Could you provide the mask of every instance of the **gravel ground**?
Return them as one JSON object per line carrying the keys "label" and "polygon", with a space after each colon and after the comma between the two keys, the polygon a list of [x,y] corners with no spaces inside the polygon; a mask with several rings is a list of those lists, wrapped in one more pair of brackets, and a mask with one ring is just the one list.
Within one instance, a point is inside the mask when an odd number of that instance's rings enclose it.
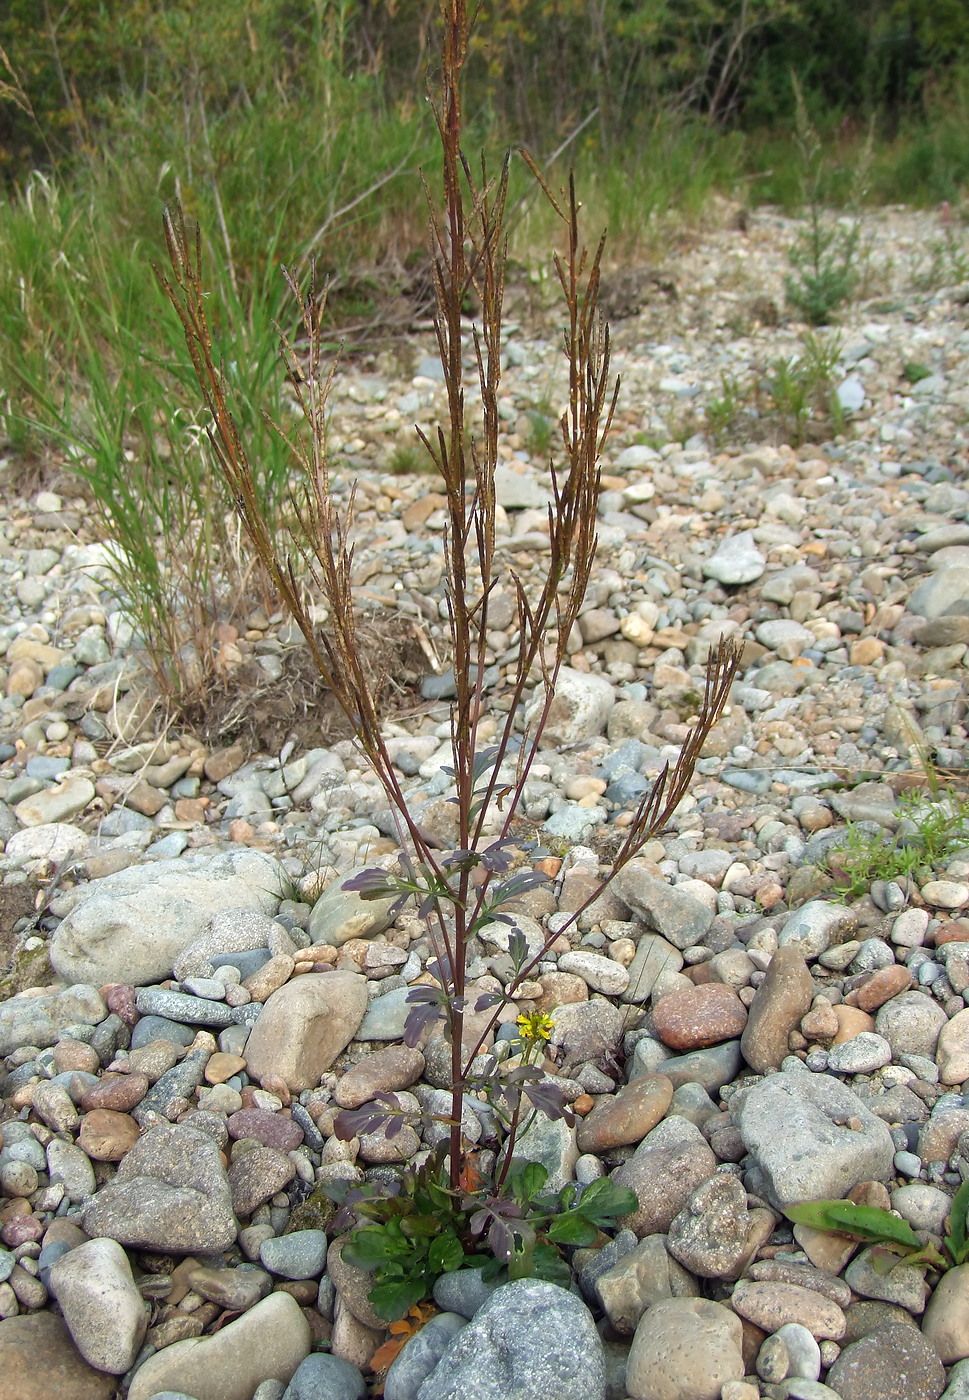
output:
{"label": "gravel ground", "polygon": [[[603,460],[599,560],[563,675],[561,710],[533,769],[524,804],[552,882],[529,895],[521,927],[536,942],[563,928],[518,1001],[553,1014],[552,1060],[578,1115],[575,1130],[538,1123],[526,1148],[560,1181],[613,1175],[640,1203],[609,1246],[573,1260],[583,1306],[542,1294],[437,1299],[450,1318],[423,1370],[388,1380],[387,1397],[534,1394],[642,1400],[831,1400],[957,1400],[969,1393],[969,1326],[960,1274],[878,1273],[866,1252],[784,1221],[785,1205],[849,1192],[937,1235],[969,1163],[969,843],[959,809],[966,765],[965,680],[969,641],[969,495],[967,467],[969,293],[940,215],[888,210],[865,221],[862,297],[842,315],[832,381],[845,421],[808,423],[800,447],[768,393],[744,394],[722,446],[702,434],[725,381],[769,383],[778,360],[805,353],[805,328],[784,318],[783,281],[795,225],[775,214],[727,211],[663,265],[609,283],[621,409]],[[58,1393],[109,1397],[126,1375],[133,1400],[164,1393],[245,1400],[290,1400],[359,1393],[379,1332],[361,1282],[299,1205],[316,1182],[380,1169],[429,1145],[419,1112],[443,1086],[438,1041],[408,1053],[400,1043],[406,988],[423,974],[429,942],[412,914],[389,927],[340,883],[361,862],[393,860],[393,826],[380,791],[347,739],[316,745],[305,723],[269,753],[158,726],[82,500],[60,489],[0,506],[0,916],[3,944],[0,1349],[20,1400]],[[432,476],[400,474],[413,425],[435,422],[444,393],[428,342],[417,340],[337,376],[330,433],[338,496],[356,482],[355,581],[361,606],[408,638],[408,700],[385,729],[408,801],[429,829],[448,838],[449,676],[443,648],[442,503]],[[528,582],[544,569],[549,481],[539,450],[562,391],[541,284],[512,296],[498,489],[501,556]],[[709,649],[725,634],[744,640],[742,672],[674,820],[576,924],[567,922],[607,863],[639,797],[688,734]],[[220,636],[220,663],[230,678],[286,688],[301,655],[286,621],[256,612]],[[396,1090],[415,1118],[400,1139],[337,1140],[335,1107],[381,1088]],[[510,589],[495,594],[487,692],[496,716],[505,705],[517,640]],[[850,821],[856,844],[883,850],[846,902],[835,896]],[[575,1342],[571,1377],[550,1378],[533,1309]],[[474,949],[471,974],[483,991],[509,980],[500,931]],[[326,1337],[334,1356],[306,1355]],[[898,865],[899,844],[923,858]]]}

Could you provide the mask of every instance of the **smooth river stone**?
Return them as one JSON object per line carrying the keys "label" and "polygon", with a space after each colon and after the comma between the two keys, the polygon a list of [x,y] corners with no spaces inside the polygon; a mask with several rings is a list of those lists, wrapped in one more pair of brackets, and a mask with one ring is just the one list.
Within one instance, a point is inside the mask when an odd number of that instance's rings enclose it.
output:
{"label": "smooth river stone", "polygon": [[731,1305],[737,1313],[770,1334],[788,1323],[797,1323],[805,1327],[818,1339],[837,1340],[844,1336],[846,1323],[843,1310],[835,1303],[814,1290],[780,1282],[761,1282],[742,1280],[736,1287],[731,1297]]}
{"label": "smooth river stone", "polygon": [[662,1075],[647,1075],[635,1080],[612,1095],[600,1101],[590,1114],[578,1124],[576,1141],[580,1152],[600,1153],[616,1147],[640,1142],[645,1136],[665,1115],[673,1096],[673,1087],[670,1081]]}
{"label": "smooth river stone", "polygon": [[723,983],[706,983],[669,994],[661,998],[653,1009],[653,1018],[656,1034],[672,1049],[687,1051],[714,1045],[740,1036],[747,1024],[748,1011],[734,989]]}
{"label": "smooth river stone", "polygon": [[355,1036],[363,1020],[368,1004],[366,980],[357,973],[336,972],[303,975],[287,983],[271,995],[264,1005],[246,1043],[246,1055],[249,1076],[260,1082],[267,1076],[280,1076],[292,1093],[316,1087],[337,1056]]}
{"label": "smooth river stone", "polygon": [[772,957],[763,982],[756,992],[750,1006],[746,1025],[741,1036],[741,1049],[746,1063],[760,1075],[778,1067],[789,1052],[789,1036],[810,1009],[814,993],[814,982],[800,949],[796,946],[780,947]]}

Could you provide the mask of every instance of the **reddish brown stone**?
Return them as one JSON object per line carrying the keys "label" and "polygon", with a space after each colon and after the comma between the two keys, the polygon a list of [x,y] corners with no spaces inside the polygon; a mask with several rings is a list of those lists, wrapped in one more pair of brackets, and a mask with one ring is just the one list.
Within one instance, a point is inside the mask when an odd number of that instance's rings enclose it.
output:
{"label": "reddish brown stone", "polygon": [[665,1044],[673,1049],[690,1050],[713,1045],[738,1037],[747,1024],[747,1010],[735,991],[726,984],[712,982],[671,993],[661,999],[653,1010],[653,1019],[656,1032]]}
{"label": "reddish brown stone", "polygon": [[226,1123],[232,1139],[253,1138],[263,1145],[277,1148],[285,1152],[295,1149],[303,1142],[303,1130],[291,1118],[259,1108],[244,1108],[229,1116]]}
{"label": "reddish brown stone", "polygon": [[140,1133],[139,1125],[128,1114],[99,1108],[85,1114],[82,1119],[78,1143],[92,1160],[109,1161],[120,1161],[137,1141]]}
{"label": "reddish brown stone", "polygon": [[96,1085],[92,1085],[82,1097],[81,1106],[85,1111],[100,1109],[126,1113],[141,1102],[148,1090],[150,1082],[147,1074],[136,1072],[126,1074],[106,1072]]}
{"label": "reddish brown stone", "polygon": [[42,1238],[45,1228],[45,1224],[31,1214],[14,1216],[5,1223],[0,1231],[0,1238],[8,1248],[14,1249],[23,1244],[38,1241]]}
{"label": "reddish brown stone", "polygon": [[672,1100],[673,1088],[671,1081],[661,1074],[643,1076],[626,1085],[615,1094],[602,1099],[578,1127],[577,1144],[581,1153],[599,1153],[617,1147],[640,1142],[645,1136],[664,1116]]}
{"label": "reddish brown stone", "polygon": [[140,1017],[136,1007],[136,994],[133,986],[121,984],[117,984],[102,989],[102,994],[106,1005],[110,1011],[117,1015],[127,1026],[133,1026]]}
{"label": "reddish brown stone", "polygon": [[206,759],[203,768],[205,777],[214,784],[223,780],[241,767],[246,760],[246,752],[242,744],[235,744],[214,752]]}
{"label": "reddish brown stone", "polygon": [[875,971],[868,980],[856,989],[856,1003],[860,1010],[871,1013],[895,996],[913,986],[913,979],[909,969],[899,963],[891,966]]}
{"label": "reddish brown stone", "polygon": [[940,946],[946,943],[969,941],[969,921],[953,920],[945,920],[939,924],[931,938],[935,946]]}

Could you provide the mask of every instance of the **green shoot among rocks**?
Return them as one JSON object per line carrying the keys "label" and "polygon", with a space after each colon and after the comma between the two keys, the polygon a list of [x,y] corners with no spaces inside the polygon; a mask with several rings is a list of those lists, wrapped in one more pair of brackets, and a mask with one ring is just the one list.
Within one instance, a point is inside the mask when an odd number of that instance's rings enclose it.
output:
{"label": "green shoot among rocks", "polygon": [[948,1232],[942,1240],[925,1231],[916,1232],[906,1221],[890,1211],[875,1207],[858,1205],[850,1200],[823,1200],[799,1203],[785,1209],[785,1214],[792,1222],[820,1230],[842,1234],[878,1247],[874,1263],[877,1270],[886,1273],[899,1264],[942,1271],[965,1264],[969,1258],[969,1235],[967,1229],[969,1206],[969,1181],[962,1184],[954,1196],[948,1220]]}
{"label": "green shoot among rocks", "polygon": [[[541,1024],[521,1021],[517,1063],[489,1052],[499,1019],[514,1020],[520,991],[563,928],[531,946],[515,922],[516,901],[548,877],[528,862],[530,826],[521,814],[525,785],[554,711],[556,684],[594,566],[601,454],[619,390],[610,377],[609,335],[597,307],[602,243],[591,256],[581,242],[575,186],[554,195],[524,155],[562,229],[563,247],[553,260],[564,303],[564,347],[568,399],[549,466],[552,493],[544,578],[532,593],[496,549],[496,503],[508,158],[493,175],[474,168],[463,150],[460,81],[470,33],[465,0],[441,0],[442,50],[440,85],[432,101],[443,153],[443,195],[439,209],[428,192],[437,338],[448,403],[448,421],[422,439],[441,479],[447,520],[444,542],[447,625],[456,694],[451,709],[453,838],[446,843],[426,831],[408,805],[384,739],[376,696],[364,665],[351,579],[354,507],[341,516],[331,494],[325,430],[326,400],[333,372],[322,359],[325,288],[287,276],[302,322],[302,337],[282,347],[309,432],[288,437],[305,489],[294,505],[293,556],[276,551],[276,520],[267,520],[210,333],[199,236],[191,242],[179,208],[165,220],[173,277],[164,281],[181,320],[211,423],[210,438],[250,544],[300,628],[320,676],[345,713],[394,813],[401,849],[396,867],[366,869],[347,886],[363,897],[417,905],[433,949],[432,982],[413,987],[404,1041],[413,1046],[433,1028],[442,1029],[451,1053],[445,1158],[394,1196],[408,1207],[380,1207],[381,1237],[368,1236],[382,1307],[403,1310],[426,1293],[431,1275],[460,1264],[484,1234],[504,1267],[528,1271],[544,1258],[539,1247],[588,1241],[590,1227],[623,1212],[630,1202],[604,1189],[536,1202],[542,1185],[534,1172],[517,1188],[516,1141],[533,1112],[568,1118],[562,1093],[545,1072]],[[674,766],[665,768],[633,814],[612,865],[618,871],[667,823],[688,789],[706,735],[722,714],[739,661],[739,649],[724,642],[712,656],[698,716]],[[516,599],[520,641],[504,712],[488,725],[495,742],[484,744],[486,650],[491,599],[500,580]],[[506,924],[513,975],[501,990],[473,986],[467,974],[472,938],[487,924]],[[405,1115],[393,1095],[338,1119],[339,1132],[398,1131]],[[488,1109],[494,1146],[475,1168],[461,1125],[469,1094]],[[480,417],[471,424],[465,363],[470,360]],[[473,322],[464,314],[472,293],[480,312]],[[538,1223],[514,1226],[530,1212]]]}

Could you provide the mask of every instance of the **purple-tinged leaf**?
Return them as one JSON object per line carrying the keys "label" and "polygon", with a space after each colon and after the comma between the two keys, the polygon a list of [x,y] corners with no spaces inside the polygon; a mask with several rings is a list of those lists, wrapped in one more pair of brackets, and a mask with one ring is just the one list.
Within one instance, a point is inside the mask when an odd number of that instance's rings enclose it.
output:
{"label": "purple-tinged leaf", "polygon": [[535,1108],[542,1112],[552,1121],[562,1119],[571,1127],[574,1122],[574,1115],[568,1107],[561,1089],[547,1080],[526,1085],[523,1091],[525,1096]]}
{"label": "purple-tinged leaf", "polygon": [[499,753],[498,746],[490,746],[475,754],[472,764],[472,778],[473,784],[485,772],[494,766],[494,761]]}
{"label": "purple-tinged leaf", "polygon": [[424,986],[411,988],[406,1000],[413,1008],[409,1013],[405,1021],[403,1041],[410,1048],[415,1049],[424,1031],[444,1016],[443,993],[441,989]]}
{"label": "purple-tinged leaf", "polygon": [[383,898],[400,892],[400,883],[389,876],[387,871],[377,868],[368,868],[343,881],[342,888],[348,891],[358,893],[363,900]]}
{"label": "purple-tinged leaf", "polygon": [[517,872],[491,891],[492,900],[495,906],[499,905],[519,897],[528,891],[548,882],[549,877],[543,871],[533,870]]}
{"label": "purple-tinged leaf", "polygon": [[475,1012],[482,1012],[502,1003],[506,1000],[505,994],[494,992],[487,992],[478,997],[474,1004],[473,1008]]}

